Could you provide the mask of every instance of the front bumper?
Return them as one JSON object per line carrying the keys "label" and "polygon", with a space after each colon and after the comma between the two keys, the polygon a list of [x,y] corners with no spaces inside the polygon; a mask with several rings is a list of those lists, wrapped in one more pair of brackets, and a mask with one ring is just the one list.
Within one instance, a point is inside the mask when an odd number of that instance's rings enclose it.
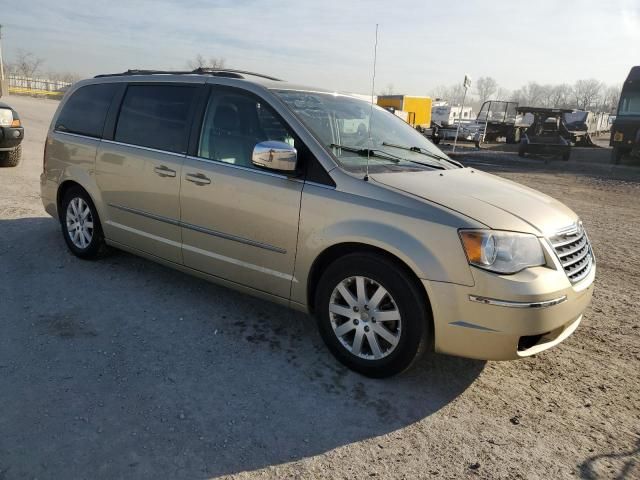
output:
{"label": "front bumper", "polygon": [[511,360],[533,355],[556,345],[572,334],[580,323],[584,311],[591,300],[596,269],[595,264],[586,278],[574,285],[570,283],[564,272],[545,267],[531,268],[514,275],[497,275],[473,268],[475,285],[471,287],[455,284],[422,280],[430,298],[434,321],[435,350],[441,353],[486,360]]}
{"label": "front bumper", "polygon": [[22,142],[24,135],[24,127],[0,127],[0,151],[10,151],[15,149]]}

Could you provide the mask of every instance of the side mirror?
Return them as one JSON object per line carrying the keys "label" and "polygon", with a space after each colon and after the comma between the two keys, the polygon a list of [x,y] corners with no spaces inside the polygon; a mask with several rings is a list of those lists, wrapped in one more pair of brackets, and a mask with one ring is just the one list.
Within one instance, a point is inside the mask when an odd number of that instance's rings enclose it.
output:
{"label": "side mirror", "polygon": [[297,163],[297,150],[287,143],[278,141],[265,141],[257,144],[254,148],[252,156],[252,163],[257,166],[273,170],[284,172],[291,172],[295,171]]}

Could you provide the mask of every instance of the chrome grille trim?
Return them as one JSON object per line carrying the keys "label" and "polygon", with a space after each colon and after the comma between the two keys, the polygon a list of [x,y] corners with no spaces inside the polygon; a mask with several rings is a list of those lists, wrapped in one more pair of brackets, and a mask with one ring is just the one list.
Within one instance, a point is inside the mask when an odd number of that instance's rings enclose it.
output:
{"label": "chrome grille trim", "polygon": [[[579,245],[578,244],[575,248],[571,247],[567,250],[564,250],[564,247],[559,247],[563,249],[562,253],[558,253],[559,258],[562,259],[575,253],[583,249],[587,243],[586,235],[580,240]],[[558,248],[557,246],[556,249]]]}
{"label": "chrome grille trim", "polygon": [[594,261],[593,253],[587,236],[582,226],[582,222],[578,222],[570,227],[563,229],[548,239],[553,248],[560,263],[570,281],[575,284],[583,279],[588,275],[592,268]]}

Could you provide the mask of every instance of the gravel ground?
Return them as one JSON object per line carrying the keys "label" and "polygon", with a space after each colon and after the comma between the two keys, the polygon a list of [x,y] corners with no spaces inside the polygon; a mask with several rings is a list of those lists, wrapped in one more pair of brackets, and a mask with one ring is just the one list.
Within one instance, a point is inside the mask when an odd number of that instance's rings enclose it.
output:
{"label": "gravel ground", "polygon": [[66,251],[57,223],[45,214],[40,203],[38,177],[41,170],[43,139],[57,102],[18,97],[4,97],[23,117],[26,133],[23,163],[0,172],[0,479],[163,478],[205,479],[227,474],[240,478],[579,478],[640,478],[640,358],[638,292],[640,285],[640,184],[635,176],[594,172],[572,160],[570,174],[557,162],[522,161],[485,152],[461,158],[464,162],[550,193],[578,212],[587,226],[599,262],[595,297],[578,331],[558,348],[518,362],[481,362],[437,355],[427,356],[417,368],[401,376],[383,381],[366,379],[339,366],[326,351],[312,321],[301,314],[221,288],[119,251],[101,262],[81,262]]}

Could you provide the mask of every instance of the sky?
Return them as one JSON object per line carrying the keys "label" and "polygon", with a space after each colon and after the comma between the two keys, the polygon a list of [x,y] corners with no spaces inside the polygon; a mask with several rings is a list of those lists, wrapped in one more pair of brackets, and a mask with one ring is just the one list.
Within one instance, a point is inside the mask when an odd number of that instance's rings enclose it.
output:
{"label": "sky", "polygon": [[376,22],[379,26],[376,78],[376,93],[392,84],[395,93],[427,95],[435,86],[461,83],[466,73],[472,78],[493,76],[503,88],[513,90],[531,81],[542,83],[573,83],[580,78],[595,78],[608,84],[621,84],[632,66],[640,64],[640,0],[494,0],[490,1],[328,0],[319,1],[293,0],[131,0],[127,1],[63,0],[49,1],[35,0],[0,0],[3,50],[6,61],[11,62],[19,48],[45,59],[44,71],[70,71],[85,76],[123,71],[130,68],[181,69],[198,54],[225,58],[227,66],[269,74],[292,82],[344,91],[370,94]]}

